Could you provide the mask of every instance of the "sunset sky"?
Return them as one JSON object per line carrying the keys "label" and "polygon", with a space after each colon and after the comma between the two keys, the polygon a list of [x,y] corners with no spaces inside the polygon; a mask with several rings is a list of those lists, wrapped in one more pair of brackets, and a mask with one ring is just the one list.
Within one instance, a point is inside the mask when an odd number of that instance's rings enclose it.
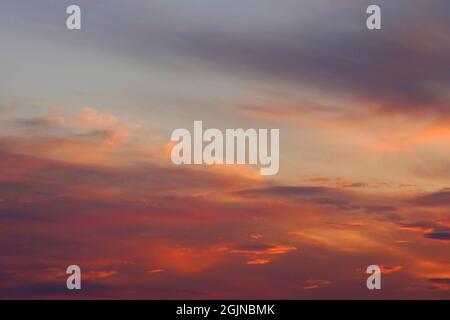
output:
{"label": "sunset sky", "polygon": [[[33,298],[150,299],[450,299],[450,1],[446,0],[114,0],[2,0],[0,4],[0,299]],[[276,176],[261,176],[257,165],[173,165],[170,158],[172,131],[178,128],[192,129],[194,120],[202,120],[205,128],[280,128],[280,170]],[[66,267],[73,264],[82,267],[82,292],[66,290]],[[69,31],[66,27],[66,7],[76,3],[82,8],[82,31]],[[366,7],[377,3],[382,9],[382,30],[370,31],[366,28]],[[382,267],[382,290],[369,291],[366,286],[366,267],[374,264]]]}

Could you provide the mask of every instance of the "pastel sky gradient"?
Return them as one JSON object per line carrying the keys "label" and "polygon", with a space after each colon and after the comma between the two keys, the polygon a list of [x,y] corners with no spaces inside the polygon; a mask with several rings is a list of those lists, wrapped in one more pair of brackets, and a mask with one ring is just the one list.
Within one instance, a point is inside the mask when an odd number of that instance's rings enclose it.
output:
{"label": "pastel sky gradient", "polygon": [[[94,0],[38,0],[1,0],[0,11],[0,298],[219,299],[349,299],[450,299],[450,4],[449,0],[281,0]],[[274,177],[260,177],[259,168],[250,166],[174,166],[170,160],[170,133],[177,128],[191,128],[195,119],[210,128],[280,128],[280,173]],[[65,286],[65,267],[77,263],[83,271],[83,292],[69,292]],[[383,267],[382,291],[367,291],[365,268],[373,263]],[[66,30],[66,6],[76,3],[82,7],[82,31]],[[378,4],[382,7],[382,30],[368,31],[365,24],[367,5]]]}

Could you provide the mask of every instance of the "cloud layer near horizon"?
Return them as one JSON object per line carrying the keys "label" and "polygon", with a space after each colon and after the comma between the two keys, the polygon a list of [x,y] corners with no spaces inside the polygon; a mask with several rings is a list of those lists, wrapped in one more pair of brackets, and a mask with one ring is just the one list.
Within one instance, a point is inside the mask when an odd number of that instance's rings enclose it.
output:
{"label": "cloud layer near horizon", "polygon": [[[111,145],[109,136],[81,134],[79,130],[110,130],[114,127],[128,127],[118,117],[103,115],[91,109],[71,118],[60,118],[59,122],[21,120],[22,130],[39,130],[42,125],[46,127],[45,135],[2,137],[0,158],[1,176],[0,218],[2,222],[2,279],[1,294],[6,297],[64,297],[64,267],[75,262],[83,267],[86,297],[121,297],[127,291],[127,297],[162,298],[236,298],[236,290],[242,294],[240,298],[293,298],[332,297],[340,290],[349,289],[347,297],[371,296],[357,284],[364,279],[364,266],[375,260],[389,272],[385,297],[446,297],[449,261],[447,253],[450,224],[446,211],[449,204],[447,189],[429,193],[417,193],[398,195],[364,193],[365,184],[315,178],[297,186],[286,186],[251,173],[255,169],[179,167],[163,162],[164,153],[149,154],[146,162],[136,150],[163,150],[165,146],[149,145],[144,149],[130,136]],[[98,157],[62,157],[69,145],[82,155],[94,145]],[[87,111],[92,117],[74,126],[72,120],[83,118]],[[58,140],[52,134],[48,126],[57,131]]]}

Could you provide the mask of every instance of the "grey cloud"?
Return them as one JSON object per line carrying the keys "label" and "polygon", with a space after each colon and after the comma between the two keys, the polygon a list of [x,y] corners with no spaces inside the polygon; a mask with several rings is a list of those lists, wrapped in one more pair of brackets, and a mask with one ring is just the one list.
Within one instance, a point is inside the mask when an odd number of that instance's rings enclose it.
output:
{"label": "grey cloud", "polygon": [[450,206],[450,190],[448,187],[437,192],[431,193],[421,196],[418,197],[412,200],[412,203],[416,205],[423,206],[428,206],[432,207],[435,206]]}
{"label": "grey cloud", "polygon": [[[238,1],[202,1],[191,3],[184,1],[155,1],[147,2],[134,0],[125,4],[121,1],[80,1],[85,10],[85,32],[70,45],[89,46],[99,46],[110,53],[159,64],[163,62],[185,65],[194,65],[207,70],[213,65],[221,67],[221,73],[236,72],[240,75],[280,80],[333,93],[346,93],[364,100],[373,101],[382,112],[428,112],[449,115],[450,63],[450,47],[447,43],[450,24],[447,14],[450,10],[449,2],[445,0],[436,0],[426,3],[419,0],[394,2],[385,0],[375,1],[383,10],[383,29],[376,32],[369,32],[365,26],[365,8],[374,1],[348,1],[337,3],[331,0],[276,1],[272,0],[249,1],[245,3]],[[45,1],[42,6],[36,7],[36,20],[44,11],[55,27],[54,36],[64,42],[66,34],[62,28],[55,28],[61,22],[56,18],[62,6],[52,7],[53,1]],[[19,1],[19,5],[8,4],[9,9],[18,14],[28,5]]]}
{"label": "grey cloud", "polygon": [[450,278],[431,278],[433,279],[428,279],[429,282],[437,283],[442,284],[450,284]]}
{"label": "grey cloud", "polygon": [[450,233],[428,233],[424,235],[427,238],[437,240],[450,240]]}

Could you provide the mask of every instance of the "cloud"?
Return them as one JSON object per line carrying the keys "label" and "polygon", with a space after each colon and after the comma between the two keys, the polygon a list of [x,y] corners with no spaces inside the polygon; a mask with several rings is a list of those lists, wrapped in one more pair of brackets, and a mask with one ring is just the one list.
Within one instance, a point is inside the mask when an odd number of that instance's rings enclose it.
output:
{"label": "cloud", "polygon": [[308,280],[303,288],[305,290],[310,290],[328,286],[332,284],[332,282],[328,280]]}
{"label": "cloud", "polygon": [[415,205],[424,206],[431,206],[429,207],[438,206],[449,206],[450,204],[450,189],[446,188],[437,192],[431,193],[421,196],[419,196],[412,200],[412,201]]}
{"label": "cloud", "polygon": [[189,247],[178,245],[170,246],[172,245],[158,245],[154,248],[156,255],[156,260],[163,270],[170,270],[176,273],[199,273],[212,268],[218,264],[224,259],[224,253],[227,248],[220,246],[194,247]]}
{"label": "cloud", "polygon": [[147,272],[152,274],[164,272],[166,270],[162,269],[158,268],[159,269],[152,269]]}
{"label": "cloud", "polygon": [[435,224],[431,222],[425,221],[421,221],[423,222],[405,223],[399,223],[399,228],[402,230],[412,231],[421,232],[431,232],[435,226]]}
{"label": "cloud", "polygon": [[381,270],[382,274],[390,274],[396,272],[401,271],[404,267],[400,265],[390,266],[380,265]]}
{"label": "cloud", "polygon": [[83,280],[90,279],[101,279],[113,277],[118,275],[118,271],[117,270],[103,271],[91,271],[93,270],[86,272],[83,273]]}
{"label": "cloud", "polygon": [[[256,189],[249,189],[236,192],[240,196],[253,198],[261,198],[268,197],[276,199],[284,199],[301,203],[313,204],[317,206],[330,207],[339,210],[339,212],[359,212],[378,215],[386,218],[390,220],[401,220],[401,217],[396,213],[397,209],[394,205],[379,205],[379,199],[371,197],[367,195],[351,192],[345,188],[314,186],[273,186],[268,188]],[[332,212],[336,213],[336,210]]]}
{"label": "cloud", "polygon": [[269,188],[259,189],[252,189],[235,192],[238,194],[245,197],[262,197],[269,196],[277,198],[286,198],[298,201],[304,201],[322,205],[327,205],[344,208],[352,206],[350,196],[337,189],[323,187],[309,186],[274,186]]}
{"label": "cloud", "polygon": [[88,297],[85,292],[89,291],[91,296],[99,295],[105,296],[109,296],[110,293],[117,289],[115,286],[96,283],[86,283],[83,288],[84,292],[68,292],[65,282],[50,282],[44,283],[29,284],[21,286],[7,287],[0,287],[0,296],[7,296],[11,299],[23,299],[24,296],[27,299],[43,299],[47,298],[72,299],[84,297]]}
{"label": "cloud", "polygon": [[351,252],[355,253],[363,251],[376,251],[380,248],[380,244],[363,228],[357,229],[338,229],[330,227],[305,227],[304,229],[289,232],[289,236],[295,239],[299,239],[301,244],[304,244],[318,248],[324,248],[339,252]]}
{"label": "cloud", "polygon": [[407,223],[398,223],[401,230],[404,230],[422,233],[425,238],[437,240],[450,240],[450,227],[446,224],[440,223],[432,221],[419,221],[421,222]]}
{"label": "cloud", "polygon": [[[284,80],[306,87],[320,87],[332,94],[344,92],[376,106],[376,111],[382,113],[435,114],[448,115],[448,109],[450,78],[447,66],[450,65],[450,47],[444,44],[445,35],[450,30],[447,22],[434,20],[428,9],[420,17],[433,25],[434,29],[442,31],[430,33],[413,25],[406,19],[402,19],[402,6],[390,6],[390,14],[397,13],[402,23],[385,25],[389,32],[368,33],[363,24],[358,28],[344,28],[334,27],[335,33],[331,37],[324,29],[319,27],[323,34],[320,38],[305,33],[299,25],[292,25],[284,28],[282,38],[276,29],[271,34],[276,36],[251,35],[247,36],[211,30],[189,32],[179,41],[178,49],[199,59],[220,65],[226,69]],[[328,19],[344,19],[338,11],[336,16]]]}
{"label": "cloud", "polygon": [[432,279],[428,279],[429,282],[444,284],[450,284],[450,278],[436,278]]}
{"label": "cloud", "polygon": [[424,236],[429,239],[440,240],[450,240],[450,233],[428,233],[424,235]]}
{"label": "cloud", "polygon": [[246,263],[248,265],[263,265],[271,263],[271,259],[265,258],[257,258],[253,259],[249,259]]}
{"label": "cloud", "polygon": [[280,255],[288,253],[297,250],[297,248],[293,246],[279,245],[257,243],[248,244],[242,245],[238,247],[234,247],[230,249],[230,253],[238,254],[251,255]]}
{"label": "cloud", "polygon": [[442,290],[446,292],[448,292],[450,289],[450,278],[432,278],[427,281],[432,285],[431,288],[431,289],[438,290]]}

